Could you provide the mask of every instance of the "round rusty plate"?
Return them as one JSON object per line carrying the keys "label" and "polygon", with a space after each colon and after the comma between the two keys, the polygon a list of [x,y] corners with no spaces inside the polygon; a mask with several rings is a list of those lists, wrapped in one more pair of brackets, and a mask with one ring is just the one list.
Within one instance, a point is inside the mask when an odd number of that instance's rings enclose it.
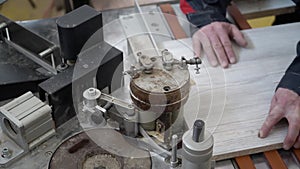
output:
{"label": "round rusty plate", "polygon": [[85,131],[75,135],[68,139],[62,142],[60,146],[57,148],[52,157],[49,164],[49,169],[56,169],[60,168],[67,169],[147,169],[151,169],[151,161],[149,152],[140,149],[135,147],[127,142],[121,134],[114,130],[110,129],[93,129],[91,130]]}

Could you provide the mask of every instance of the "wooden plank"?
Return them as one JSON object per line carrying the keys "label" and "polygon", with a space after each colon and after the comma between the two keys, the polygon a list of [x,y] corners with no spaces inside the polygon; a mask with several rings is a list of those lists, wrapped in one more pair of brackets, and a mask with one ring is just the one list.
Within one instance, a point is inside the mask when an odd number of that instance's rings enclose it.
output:
{"label": "wooden plank", "polygon": [[228,8],[228,12],[234,20],[239,28],[239,29],[243,30],[247,29],[251,29],[251,27],[244,16],[243,16],[238,8],[234,2],[232,2],[230,6]]}
{"label": "wooden plank", "polygon": [[270,151],[264,152],[264,156],[265,156],[268,162],[272,169],[287,169],[287,167],[283,160],[279,154],[277,150],[272,150]]}
{"label": "wooden plank", "polygon": [[296,157],[299,163],[300,161],[300,149],[293,149],[293,152]]}
{"label": "wooden plank", "polygon": [[255,169],[255,166],[250,156],[246,155],[248,156],[244,156],[236,157],[235,160],[237,163],[240,169]]}
{"label": "wooden plank", "polygon": [[[268,114],[270,103],[277,85],[285,71],[296,55],[296,45],[300,38],[300,23],[291,24],[262,28],[245,30],[243,32],[248,42],[248,48],[233,47],[239,59],[237,64],[232,65],[227,70],[220,67],[212,68],[204,55],[201,72],[198,76],[191,65],[191,77],[195,85],[191,86],[189,98],[187,102],[184,106],[184,117],[189,127],[191,127],[195,119],[199,118],[205,120],[208,130],[214,135],[214,158],[217,160],[225,159],[267,151],[282,148],[282,143],[287,133],[287,123],[284,121],[275,126],[267,138],[262,139],[257,136],[260,128]],[[191,38],[182,40],[165,42],[159,47],[163,49],[168,49],[178,60],[182,56],[189,58],[193,57],[192,45]]]}
{"label": "wooden plank", "polygon": [[235,2],[242,13],[245,17],[245,18],[250,19],[268,16],[284,14],[287,13],[291,13],[295,11],[296,5],[290,0],[261,0],[257,1],[241,0],[236,0]]}
{"label": "wooden plank", "polygon": [[187,38],[187,36],[185,32],[181,26],[172,7],[170,4],[161,4],[163,5],[159,5],[161,9],[161,10],[164,14],[164,16],[170,28],[175,39],[180,39]]}
{"label": "wooden plank", "polygon": [[[134,0],[91,0],[90,2],[91,4],[96,10],[103,11],[115,9],[118,9],[132,7],[134,6]],[[138,1],[140,5],[147,5],[163,3],[178,2],[175,0],[140,0]]]}

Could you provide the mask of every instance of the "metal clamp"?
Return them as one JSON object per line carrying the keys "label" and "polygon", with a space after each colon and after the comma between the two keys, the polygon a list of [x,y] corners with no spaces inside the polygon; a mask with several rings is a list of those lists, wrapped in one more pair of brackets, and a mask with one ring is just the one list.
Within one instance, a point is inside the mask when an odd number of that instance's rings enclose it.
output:
{"label": "metal clamp", "polygon": [[55,128],[51,113],[51,109],[50,106],[44,103],[36,97],[30,92],[28,92],[23,95],[19,97],[8,103],[0,108],[0,122],[1,128],[3,132],[0,135],[0,139],[2,143],[0,146],[1,150],[0,165],[3,166],[7,166],[49,138],[55,134]]}

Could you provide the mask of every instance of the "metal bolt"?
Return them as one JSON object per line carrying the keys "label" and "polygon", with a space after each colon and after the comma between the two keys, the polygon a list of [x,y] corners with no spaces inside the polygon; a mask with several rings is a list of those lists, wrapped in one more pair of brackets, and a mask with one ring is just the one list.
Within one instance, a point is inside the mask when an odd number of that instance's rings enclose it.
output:
{"label": "metal bolt", "polygon": [[170,163],[173,168],[178,166],[177,150],[178,137],[177,135],[173,135],[172,138],[172,148],[171,159]]}
{"label": "metal bolt", "polygon": [[8,158],[7,159],[11,157],[12,154],[10,150],[6,147],[5,146],[2,150],[1,156],[4,158]]}
{"label": "metal bolt", "polygon": [[68,68],[68,65],[64,63],[60,63],[62,64],[58,65],[56,69],[60,72],[61,72],[67,68]]}
{"label": "metal bolt", "polygon": [[90,96],[95,96],[96,94],[96,90],[94,88],[90,88],[89,87],[88,92]]}
{"label": "metal bolt", "polygon": [[83,67],[84,68],[86,69],[90,66],[88,64],[84,64]]}
{"label": "metal bolt", "polygon": [[52,155],[52,151],[48,151],[46,152],[45,153],[46,158],[47,157],[51,157]]}

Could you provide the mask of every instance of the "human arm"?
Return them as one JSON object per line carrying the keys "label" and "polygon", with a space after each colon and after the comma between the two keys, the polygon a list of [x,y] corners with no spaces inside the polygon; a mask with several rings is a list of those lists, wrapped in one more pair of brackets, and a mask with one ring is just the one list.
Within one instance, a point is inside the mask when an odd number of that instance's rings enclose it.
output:
{"label": "human arm", "polygon": [[300,74],[300,42],[298,42],[297,49],[297,56],[287,70],[285,74],[281,80],[278,86],[275,94],[272,99],[269,114],[262,126],[259,132],[259,137],[264,138],[268,136],[270,132],[274,125],[278,123],[281,119],[286,118],[289,124],[288,131],[287,135],[284,140],[283,147],[285,150],[289,149],[293,146],[296,148],[300,148],[300,139],[299,135],[300,129]]}
{"label": "human arm", "polygon": [[216,66],[220,63],[225,69],[231,63],[236,63],[237,59],[235,54],[232,48],[232,44],[230,39],[232,39],[236,42],[241,46],[245,47],[247,44],[247,42],[242,34],[235,25],[231,24],[226,18],[226,7],[230,4],[231,0],[181,0],[181,9],[186,15],[191,24],[197,27],[196,31],[192,31],[193,37],[193,46],[196,57],[200,57],[202,47],[207,56],[209,61],[212,66]]}

